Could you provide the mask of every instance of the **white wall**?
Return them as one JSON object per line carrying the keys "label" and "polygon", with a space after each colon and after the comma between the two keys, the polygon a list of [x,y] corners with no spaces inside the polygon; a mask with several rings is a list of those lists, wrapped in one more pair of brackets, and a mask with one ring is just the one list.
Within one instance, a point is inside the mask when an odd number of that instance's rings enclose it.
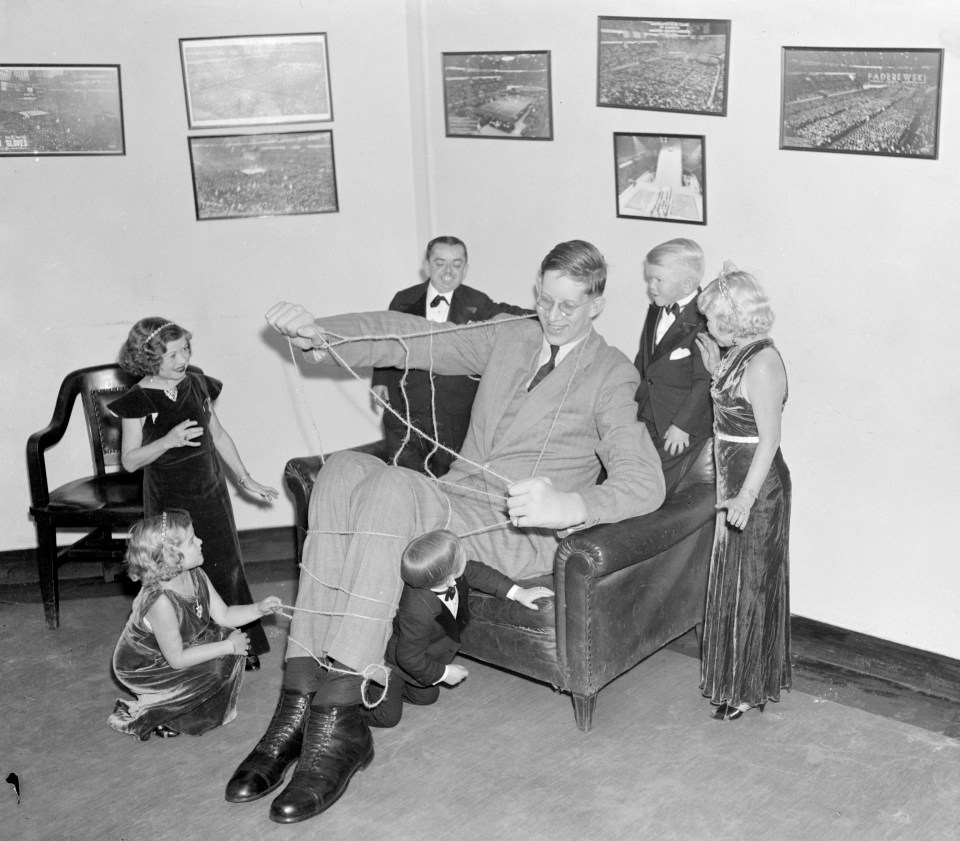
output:
{"label": "white wall", "polygon": [[[764,280],[779,315],[773,334],[787,362],[790,389],[782,445],[795,484],[791,539],[793,613],[959,658],[960,568],[952,527],[960,496],[953,475],[960,453],[960,439],[952,432],[960,409],[957,369],[957,232],[960,228],[960,124],[957,105],[960,6],[952,0],[806,0],[789,4],[749,0],[722,2],[558,2],[554,0],[447,0],[428,3],[426,48],[434,72],[428,77],[435,215],[471,243],[471,258],[504,297],[528,288],[539,260],[555,242],[577,236],[598,243],[611,264],[607,306],[597,327],[632,358],[646,301],[641,281],[642,256],[654,245],[673,236],[690,236],[702,243],[712,272],[728,257]],[[780,64],[782,45],[945,48],[939,161],[779,150]],[[596,16],[603,15],[722,18],[732,20],[729,106],[726,118],[596,107]],[[443,139],[440,52],[500,50],[552,50],[555,141],[551,143]],[[629,131],[705,135],[708,226],[615,218],[612,132]]]}
{"label": "white wall", "polygon": [[[0,550],[33,545],[22,449],[27,435],[47,423],[56,386],[67,369],[112,358],[132,321],[154,311],[180,320],[196,332],[196,362],[227,383],[218,410],[256,476],[277,483],[288,456],[317,449],[316,436],[283,348],[262,334],[262,310],[278,298],[305,302],[319,312],[381,307],[399,286],[414,282],[422,244],[433,233],[456,233],[470,244],[471,280],[498,298],[527,302],[538,261],[554,243],[576,236],[597,242],[610,261],[609,303],[597,327],[632,357],[646,300],[640,279],[641,258],[656,243],[677,235],[698,238],[714,271],[726,257],[758,273],[769,289],[779,316],[773,332],[788,364],[791,394],[785,417],[783,448],[796,486],[792,530],[792,610],[799,615],[959,658],[960,569],[949,533],[959,494],[948,478],[959,454],[951,422],[959,410],[954,319],[960,293],[947,279],[955,272],[959,133],[956,99],[960,9],[952,0],[815,0],[776,5],[759,0],[645,2],[566,0],[366,0],[359,2],[177,2],[134,4],[87,0],[80,11],[54,0],[0,1],[0,61],[121,63],[128,151],[126,158],[0,160],[0,265],[2,336],[0,423],[7,478],[0,487]],[[340,214],[196,223],[194,218],[177,43],[179,37],[307,31],[329,32]],[[783,46],[944,47],[945,55],[939,161],[779,151],[780,59]],[[598,14],[732,19],[729,109],[725,118],[596,107],[596,23]],[[440,52],[551,49],[555,139],[552,143],[444,138]],[[706,135],[707,227],[615,218],[611,134],[632,131]],[[309,373],[305,391],[326,449],[370,440],[378,430],[361,387]],[[271,510],[236,501],[241,529],[290,523],[290,505],[283,497]]]}

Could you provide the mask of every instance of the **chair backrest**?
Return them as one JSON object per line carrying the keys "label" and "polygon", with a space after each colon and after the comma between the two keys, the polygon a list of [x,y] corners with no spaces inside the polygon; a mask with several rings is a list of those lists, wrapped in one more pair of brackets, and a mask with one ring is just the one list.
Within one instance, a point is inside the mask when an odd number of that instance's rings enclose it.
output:
{"label": "chair backrest", "polygon": [[64,381],[64,388],[72,380],[71,386],[75,389],[82,402],[95,473],[99,475],[120,470],[121,444],[121,423],[119,418],[107,409],[107,404],[120,396],[137,382],[138,378],[125,372],[117,365],[108,365],[71,372]]}

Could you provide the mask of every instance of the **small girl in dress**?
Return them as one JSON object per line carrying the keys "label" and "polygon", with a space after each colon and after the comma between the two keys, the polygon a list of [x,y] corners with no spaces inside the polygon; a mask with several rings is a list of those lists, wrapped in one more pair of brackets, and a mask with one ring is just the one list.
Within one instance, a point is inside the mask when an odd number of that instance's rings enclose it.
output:
{"label": "small girl in dress", "polygon": [[182,734],[199,735],[236,717],[236,701],[250,644],[246,634],[234,628],[281,609],[281,600],[273,595],[256,604],[226,606],[203,571],[202,541],[196,535],[190,518],[186,511],[171,510],[135,523],[127,539],[126,574],[142,584],[112,659],[116,678],[138,698],[135,702],[118,700],[108,722],[112,728],[145,741],[153,734],[166,738]]}

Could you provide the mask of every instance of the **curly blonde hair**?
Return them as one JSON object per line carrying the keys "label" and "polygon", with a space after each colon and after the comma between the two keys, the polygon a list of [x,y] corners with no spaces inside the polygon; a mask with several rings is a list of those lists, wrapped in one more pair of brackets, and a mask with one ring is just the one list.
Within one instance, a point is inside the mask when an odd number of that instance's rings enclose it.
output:
{"label": "curly blonde hair", "polygon": [[182,572],[183,553],[179,547],[186,537],[188,529],[193,525],[190,516],[185,510],[171,509],[161,514],[143,519],[134,524],[128,534],[124,568],[127,575],[132,581],[140,581],[145,587],[173,579]]}
{"label": "curly blonde hair", "polygon": [[158,373],[168,344],[183,338],[190,342],[193,335],[181,326],[162,317],[157,316],[141,319],[131,329],[119,355],[119,363],[124,370],[135,376],[154,375]]}
{"label": "curly blonde hair", "polygon": [[769,332],[774,322],[775,316],[766,294],[754,276],[747,272],[736,269],[721,272],[698,297],[697,305],[702,314],[715,316],[720,329],[731,334],[736,338],[748,338]]}

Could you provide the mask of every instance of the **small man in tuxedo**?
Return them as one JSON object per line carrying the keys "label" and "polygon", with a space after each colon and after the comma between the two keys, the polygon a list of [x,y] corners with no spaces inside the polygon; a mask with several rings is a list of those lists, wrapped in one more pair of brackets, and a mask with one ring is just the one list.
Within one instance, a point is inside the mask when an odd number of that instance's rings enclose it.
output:
{"label": "small man in tuxedo", "polygon": [[378,705],[362,713],[370,726],[393,727],[400,721],[404,702],[420,705],[433,704],[439,699],[439,684],[455,686],[468,676],[467,668],[452,662],[461,647],[461,634],[469,621],[468,590],[474,588],[502,599],[512,599],[533,610],[539,610],[536,600],[553,596],[553,591],[543,587],[521,588],[504,574],[481,562],[468,560],[458,537],[447,529],[437,529],[412,540],[401,557],[400,572],[404,585],[384,659],[391,669],[385,696]]}
{"label": "small man in tuxedo", "polygon": [[706,329],[706,321],[695,305],[704,271],[704,256],[701,247],[691,239],[677,238],[658,245],[647,254],[644,265],[644,277],[652,303],[648,310],[635,363],[642,380],[637,391],[638,419],[645,423],[661,458],[667,494],[671,493],[712,434],[711,376],[704,366],[694,340],[700,331]]}
{"label": "small man in tuxedo", "polygon": [[[392,311],[422,316],[432,321],[459,324],[489,320],[499,313],[532,315],[532,311],[492,301],[486,294],[463,284],[468,270],[467,247],[461,240],[452,236],[439,236],[428,244],[423,265],[426,281],[402,290],[395,295],[388,308]],[[394,368],[376,368],[372,380],[372,391],[404,418],[409,417],[412,424],[455,452],[459,452],[469,426],[470,415],[479,380],[467,376],[431,375],[429,371],[413,370],[408,372],[405,387],[407,401],[405,405],[400,382],[404,371]],[[389,460],[396,456],[397,464],[426,474],[428,470],[438,477],[447,472],[455,456],[440,449],[431,455],[434,445],[411,429],[406,445],[407,426],[389,411],[384,411],[383,424]],[[371,402],[375,411],[381,407],[375,397]]]}

